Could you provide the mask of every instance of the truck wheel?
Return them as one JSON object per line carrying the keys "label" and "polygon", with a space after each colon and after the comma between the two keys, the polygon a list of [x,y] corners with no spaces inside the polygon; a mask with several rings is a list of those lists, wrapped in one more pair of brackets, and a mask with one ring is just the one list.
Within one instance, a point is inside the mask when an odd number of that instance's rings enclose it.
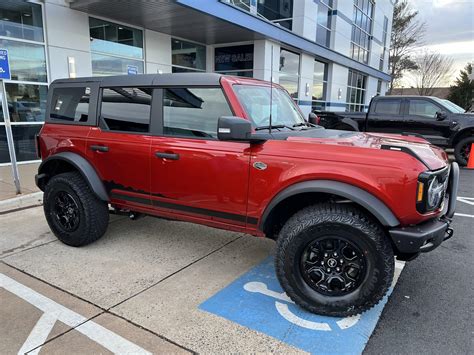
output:
{"label": "truck wheel", "polygon": [[474,137],[466,137],[457,143],[454,150],[454,154],[455,158],[459,165],[464,166],[466,166],[468,162],[470,154],[471,154],[471,146],[474,142]]}
{"label": "truck wheel", "polygon": [[392,281],[394,272],[394,255],[390,243],[381,227],[356,208],[334,204],[322,204],[304,208],[289,219],[282,229],[278,237],[275,265],[278,278],[287,295],[297,304],[311,312],[323,315],[345,317],[361,313],[375,306],[386,293]]}
{"label": "truck wheel", "polygon": [[80,174],[76,172],[69,172],[53,176],[45,187],[43,202],[46,219],[51,229],[58,239],[68,245],[77,247],[86,245],[99,239],[105,232],[107,228],[109,219],[108,204],[97,198]]}

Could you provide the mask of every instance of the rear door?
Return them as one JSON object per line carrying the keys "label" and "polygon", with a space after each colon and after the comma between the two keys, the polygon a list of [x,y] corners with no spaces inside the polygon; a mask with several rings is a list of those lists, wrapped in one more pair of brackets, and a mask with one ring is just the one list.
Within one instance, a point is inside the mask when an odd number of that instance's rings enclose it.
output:
{"label": "rear door", "polygon": [[106,87],[102,89],[99,105],[99,127],[94,127],[88,137],[86,154],[93,163],[105,185],[113,202],[122,202],[132,206],[145,207],[150,207],[150,158],[151,140],[150,131],[151,105],[153,89],[146,87]]}
{"label": "rear door", "polygon": [[429,99],[419,98],[410,98],[408,101],[408,109],[406,118],[410,126],[410,131],[421,135],[433,144],[442,145],[446,145],[450,136],[450,120],[446,119],[442,121],[438,121],[436,118],[436,112],[441,112],[446,110]]}
{"label": "rear door", "polygon": [[250,143],[221,141],[217,140],[217,125],[219,117],[233,114],[221,87],[168,87],[161,90],[161,125],[153,139],[151,151],[151,197],[153,206],[163,214],[169,213],[173,216],[180,215],[182,219],[217,226],[225,226],[230,229],[241,230],[246,227],[246,214],[250,152]]}
{"label": "rear door", "polygon": [[383,98],[375,101],[371,106],[371,110],[368,115],[367,127],[367,131],[371,132],[394,133],[398,134],[404,131],[405,127],[404,122],[404,118],[402,112],[402,100],[399,98]]}

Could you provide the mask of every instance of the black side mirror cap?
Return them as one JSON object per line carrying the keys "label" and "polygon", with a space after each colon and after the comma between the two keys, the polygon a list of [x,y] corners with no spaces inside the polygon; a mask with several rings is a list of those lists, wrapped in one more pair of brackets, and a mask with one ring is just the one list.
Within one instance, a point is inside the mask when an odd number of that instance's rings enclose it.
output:
{"label": "black side mirror cap", "polygon": [[252,128],[251,123],[247,120],[239,117],[231,116],[224,116],[219,118],[218,123],[218,129],[217,131],[219,140],[228,141],[250,141],[252,133]]}
{"label": "black side mirror cap", "polygon": [[314,124],[318,125],[318,117],[314,112],[310,112],[308,116],[308,122]]}
{"label": "black side mirror cap", "polygon": [[435,113],[436,120],[441,121],[445,120],[447,117],[446,113],[444,112],[439,111]]}

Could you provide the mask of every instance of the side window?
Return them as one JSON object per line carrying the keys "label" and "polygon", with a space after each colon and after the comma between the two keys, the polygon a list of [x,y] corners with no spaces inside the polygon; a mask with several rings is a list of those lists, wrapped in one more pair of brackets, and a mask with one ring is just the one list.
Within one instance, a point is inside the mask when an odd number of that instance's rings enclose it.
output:
{"label": "side window", "polygon": [[102,93],[101,110],[101,127],[107,130],[129,132],[141,132],[145,133],[149,132],[152,94],[153,88],[126,88],[114,87],[112,88],[104,88]]}
{"label": "side window", "polygon": [[375,111],[374,112],[378,114],[386,114],[399,115],[400,112],[401,100],[381,100],[376,103]]}
{"label": "side window", "polygon": [[163,129],[165,135],[183,136],[207,138],[217,138],[217,125],[219,117],[232,115],[231,111],[224,95],[220,88],[169,88],[163,90],[163,115],[164,125]]}
{"label": "side window", "polygon": [[59,87],[54,89],[52,96],[50,113],[49,118],[53,120],[77,122],[87,122],[89,113],[89,105],[91,90],[89,87]]}
{"label": "side window", "polygon": [[424,116],[428,118],[434,118],[437,111],[440,111],[440,108],[433,103],[425,100],[410,100],[409,105],[409,115],[415,115]]}

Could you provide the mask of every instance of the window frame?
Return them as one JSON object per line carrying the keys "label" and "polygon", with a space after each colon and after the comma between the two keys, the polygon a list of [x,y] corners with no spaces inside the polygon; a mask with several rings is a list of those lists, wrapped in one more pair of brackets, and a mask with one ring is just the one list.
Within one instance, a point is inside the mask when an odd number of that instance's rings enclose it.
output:
{"label": "window frame", "polygon": [[[152,125],[154,114],[154,106],[156,106],[155,98],[156,92],[156,87],[149,85],[111,85],[107,86],[101,86],[98,93],[98,98],[96,107],[97,109],[97,122],[96,126],[98,126],[102,133],[111,133],[128,134],[148,136],[152,136]],[[102,101],[103,93],[104,89],[110,89],[113,88],[149,88],[153,90],[151,97],[149,121],[149,127],[148,132],[123,131],[121,130],[112,130],[106,127],[103,122],[102,115]]]}
{"label": "window frame", "polygon": [[[220,89],[229,107],[229,109],[232,115],[235,116],[235,112],[229,99],[225,91],[222,86],[218,85],[168,85],[166,86],[160,86],[155,88],[155,92],[158,91],[156,98],[159,102],[158,108],[159,112],[156,116],[155,122],[150,130],[154,135],[164,137],[171,137],[184,139],[203,140],[216,141],[220,140],[216,137],[217,138],[203,137],[195,137],[183,135],[179,135],[165,134],[164,131],[164,104],[163,106],[164,89],[168,89],[171,88],[175,89],[179,88],[206,89]],[[216,133],[217,131],[217,124],[216,126]]]}
{"label": "window frame", "polygon": [[432,100],[424,98],[409,98],[407,99],[406,108],[406,115],[409,116],[414,116],[430,120],[435,119],[436,113],[431,117],[426,116],[418,114],[410,114],[410,106],[412,101],[419,101],[431,103],[433,105],[439,109],[436,112],[446,111],[442,107]]}
{"label": "window frame", "polygon": [[[98,112],[99,82],[83,82],[81,83],[65,83],[51,84],[48,93],[48,97],[46,109],[45,114],[45,123],[52,124],[61,124],[83,126],[97,126],[98,120]],[[54,90],[64,88],[74,88],[76,87],[89,87],[91,91],[90,96],[89,107],[88,120],[85,122],[64,120],[51,118],[51,111],[52,101]]]}

